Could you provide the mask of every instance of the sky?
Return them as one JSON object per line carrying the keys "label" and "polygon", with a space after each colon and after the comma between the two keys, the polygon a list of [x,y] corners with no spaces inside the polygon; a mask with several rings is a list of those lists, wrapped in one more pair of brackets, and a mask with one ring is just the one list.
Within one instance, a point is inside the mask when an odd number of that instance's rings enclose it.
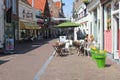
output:
{"label": "sky", "polygon": [[[71,17],[72,13],[73,3],[74,0],[62,0],[63,2],[64,4],[65,2],[65,6],[63,6],[63,10],[66,17]],[[55,1],[61,1],[59,0],[52,0]]]}

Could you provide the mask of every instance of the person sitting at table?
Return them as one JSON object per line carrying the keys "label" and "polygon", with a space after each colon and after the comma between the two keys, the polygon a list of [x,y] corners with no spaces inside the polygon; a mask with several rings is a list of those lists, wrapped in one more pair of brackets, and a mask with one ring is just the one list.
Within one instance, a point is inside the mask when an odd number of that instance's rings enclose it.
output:
{"label": "person sitting at table", "polygon": [[88,42],[86,43],[85,41],[84,46],[84,56],[85,54],[86,52],[88,57],[89,55],[90,57],[90,46],[94,46],[95,45],[94,36],[92,35],[91,34],[88,38]]}
{"label": "person sitting at table", "polygon": [[84,41],[87,42],[88,42],[88,37],[89,37],[87,33],[85,36],[85,37]]}
{"label": "person sitting at table", "polygon": [[90,35],[88,41],[88,43],[93,45],[94,46],[95,45],[94,36],[92,35]]}

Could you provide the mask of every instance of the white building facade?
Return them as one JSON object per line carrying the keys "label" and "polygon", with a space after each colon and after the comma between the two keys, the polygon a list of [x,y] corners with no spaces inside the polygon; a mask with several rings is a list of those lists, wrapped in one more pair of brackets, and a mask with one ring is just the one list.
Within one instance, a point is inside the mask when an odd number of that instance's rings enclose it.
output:
{"label": "white building facade", "polygon": [[2,44],[4,43],[4,8],[5,10],[4,0],[0,0],[0,48],[4,47],[3,46]]}
{"label": "white building facade", "polygon": [[[22,40],[24,38],[29,38],[31,36],[37,37],[37,29],[38,31],[40,27],[39,26],[37,23],[37,19],[38,20],[35,15],[36,15],[36,10],[30,5],[20,0],[19,1],[19,40]],[[25,34],[24,36],[22,33],[22,32]]]}
{"label": "white building facade", "polygon": [[98,47],[101,49],[103,49],[103,34],[104,36],[103,31],[103,9],[102,11],[103,7],[101,5],[100,0],[90,0],[92,1],[88,4],[87,8],[89,13],[89,34],[92,34],[93,35]]}
{"label": "white building facade", "polygon": [[89,29],[88,24],[89,26],[88,21],[88,14],[86,5],[83,1],[77,0],[74,2],[74,13],[73,13],[75,17],[74,20],[74,22],[78,23],[79,25],[80,23],[80,26],[75,28],[74,32],[75,36],[74,34],[75,40],[79,39],[83,39],[86,34],[89,34]]}

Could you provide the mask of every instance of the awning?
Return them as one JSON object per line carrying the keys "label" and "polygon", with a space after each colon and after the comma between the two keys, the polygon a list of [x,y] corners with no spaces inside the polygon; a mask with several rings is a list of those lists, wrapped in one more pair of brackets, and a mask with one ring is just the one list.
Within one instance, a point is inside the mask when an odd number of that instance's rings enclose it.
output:
{"label": "awning", "polygon": [[53,18],[50,20],[56,21],[67,21],[71,19],[67,18],[58,18],[52,17]]}
{"label": "awning", "polygon": [[40,27],[39,26],[37,23],[33,22],[28,22],[20,21],[20,29],[24,30],[22,29],[26,30],[24,29],[35,30],[42,28]]}
{"label": "awning", "polygon": [[54,27],[57,28],[71,28],[69,27],[73,28],[71,27],[76,27],[80,26],[80,24],[72,22],[65,22],[61,23]]}
{"label": "awning", "polygon": [[41,27],[36,23],[31,23],[33,29],[40,29]]}

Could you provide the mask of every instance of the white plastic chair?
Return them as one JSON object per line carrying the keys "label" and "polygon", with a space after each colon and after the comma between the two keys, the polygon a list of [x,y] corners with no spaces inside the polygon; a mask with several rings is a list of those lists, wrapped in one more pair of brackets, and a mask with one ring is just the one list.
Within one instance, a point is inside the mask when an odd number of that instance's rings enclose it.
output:
{"label": "white plastic chair", "polygon": [[66,42],[65,45],[65,51],[70,52],[69,47],[70,46],[69,42]]}
{"label": "white plastic chair", "polygon": [[73,45],[72,40],[69,40],[69,45],[72,46]]}

